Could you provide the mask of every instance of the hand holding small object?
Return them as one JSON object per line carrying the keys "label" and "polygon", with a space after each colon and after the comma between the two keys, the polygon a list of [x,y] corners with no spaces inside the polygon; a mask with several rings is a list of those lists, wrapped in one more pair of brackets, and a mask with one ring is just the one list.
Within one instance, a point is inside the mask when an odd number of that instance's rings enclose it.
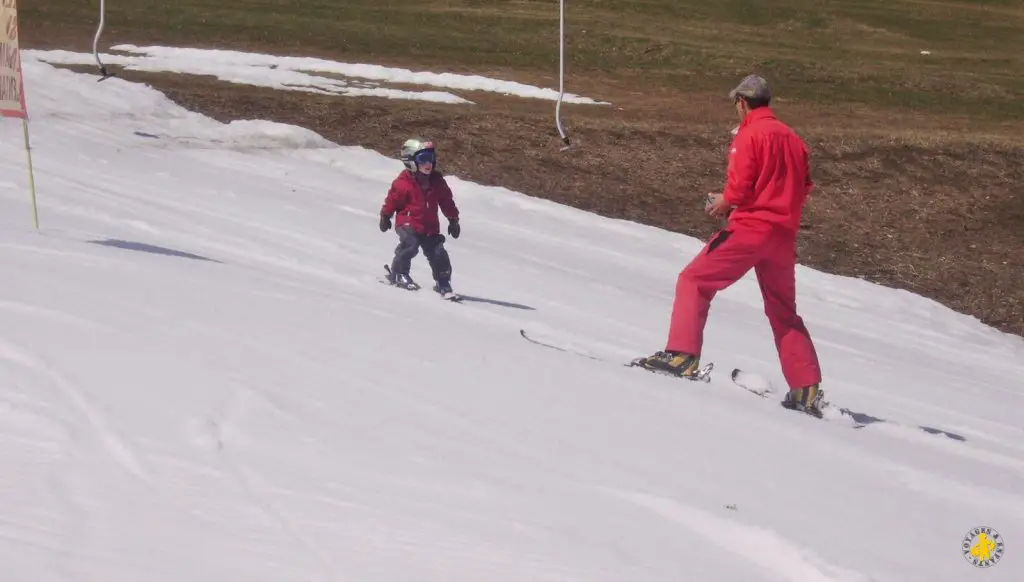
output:
{"label": "hand holding small object", "polygon": [[732,209],[732,205],[725,199],[723,194],[719,194],[709,193],[707,197],[707,202],[705,208],[705,212],[713,217],[720,218],[727,216]]}

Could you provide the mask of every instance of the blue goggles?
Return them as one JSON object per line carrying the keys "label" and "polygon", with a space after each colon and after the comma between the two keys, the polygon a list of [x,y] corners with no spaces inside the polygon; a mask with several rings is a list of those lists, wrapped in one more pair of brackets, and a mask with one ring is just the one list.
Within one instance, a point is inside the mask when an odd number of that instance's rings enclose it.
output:
{"label": "blue goggles", "polygon": [[436,162],[436,156],[434,150],[425,150],[419,152],[415,154],[414,159],[417,164],[422,164],[426,163],[435,164]]}

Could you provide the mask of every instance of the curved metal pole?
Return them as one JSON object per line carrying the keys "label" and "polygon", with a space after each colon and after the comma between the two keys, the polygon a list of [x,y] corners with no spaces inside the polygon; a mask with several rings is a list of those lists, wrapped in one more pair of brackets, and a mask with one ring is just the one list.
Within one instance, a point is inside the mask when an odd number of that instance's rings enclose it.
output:
{"label": "curved metal pole", "polygon": [[100,61],[98,50],[98,43],[105,24],[105,0],[100,0],[100,22],[93,41],[93,54],[101,73],[101,78],[98,80],[101,81],[111,76],[107,71],[105,65]]}
{"label": "curved metal pole", "polygon": [[556,126],[561,137],[566,146],[570,146],[570,141],[562,126],[560,118],[560,111],[562,100],[564,93],[564,56],[565,52],[564,31],[564,0],[560,0],[560,46],[559,69],[559,97],[556,104]]}

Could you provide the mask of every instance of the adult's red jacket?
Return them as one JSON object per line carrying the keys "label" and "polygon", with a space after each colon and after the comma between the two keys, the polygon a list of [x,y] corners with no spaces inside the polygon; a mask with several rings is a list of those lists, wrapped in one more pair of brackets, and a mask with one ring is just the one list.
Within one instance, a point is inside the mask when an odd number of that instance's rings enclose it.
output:
{"label": "adult's red jacket", "polygon": [[459,212],[454,202],[452,193],[442,175],[436,171],[431,173],[428,180],[424,180],[425,188],[421,186],[411,171],[402,171],[400,175],[393,181],[381,210],[381,215],[390,217],[397,212],[396,228],[407,225],[412,227],[417,233],[428,235],[439,234],[440,230],[438,211],[442,211],[448,220],[458,219]]}
{"label": "adult's red jacket", "polygon": [[726,183],[723,193],[725,199],[736,207],[729,216],[729,225],[733,227],[762,227],[767,223],[796,232],[799,228],[803,206],[814,184],[810,176],[808,149],[802,139],[788,126],[776,118],[770,107],[761,107],[750,112],[741,123],[730,147]]}

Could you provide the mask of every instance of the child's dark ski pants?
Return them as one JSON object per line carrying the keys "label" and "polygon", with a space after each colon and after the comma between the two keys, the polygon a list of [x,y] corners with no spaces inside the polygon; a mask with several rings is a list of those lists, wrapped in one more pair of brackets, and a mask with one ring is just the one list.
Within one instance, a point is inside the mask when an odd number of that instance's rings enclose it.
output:
{"label": "child's dark ski pants", "polygon": [[446,283],[450,281],[452,270],[449,256],[444,246],[445,238],[442,234],[427,235],[419,234],[410,227],[405,226],[395,229],[399,239],[391,269],[394,274],[409,274],[412,260],[418,253],[421,247],[431,269],[434,280]]}

